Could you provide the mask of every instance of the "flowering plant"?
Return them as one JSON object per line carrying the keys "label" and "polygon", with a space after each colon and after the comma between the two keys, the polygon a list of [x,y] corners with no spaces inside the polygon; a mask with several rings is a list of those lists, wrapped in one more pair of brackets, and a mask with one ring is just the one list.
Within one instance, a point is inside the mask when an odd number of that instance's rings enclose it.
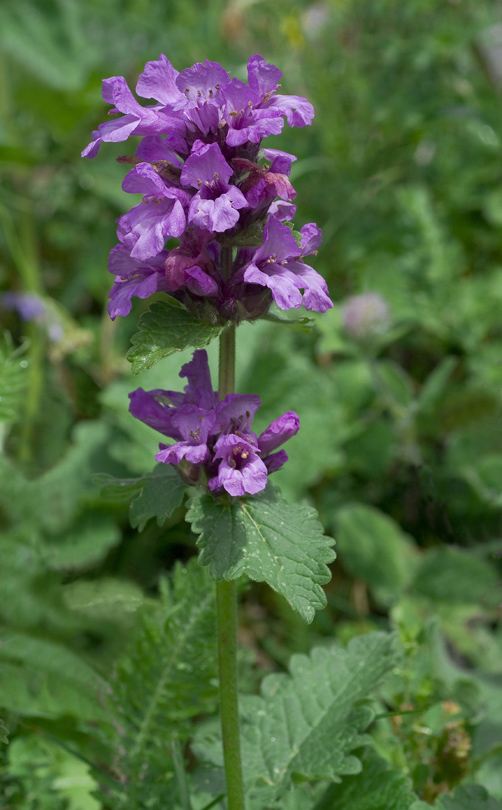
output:
{"label": "flowering plant", "polygon": [[[133,296],[145,299],[163,293],[141,317],[129,356],[135,373],[180,349],[195,348],[192,359],[183,365],[179,375],[187,380],[184,391],[137,389],[130,394],[130,413],[174,443],[161,443],[155,459],[166,472],[153,471],[150,481],[157,498],[152,511],[164,518],[182,502],[186,484],[190,492],[187,519],[198,538],[199,560],[215,579],[221,725],[226,788],[223,794],[208,803],[208,809],[225,798],[227,810],[271,806],[289,788],[292,775],[332,779],[351,771],[350,757],[321,767],[307,762],[283,766],[292,755],[288,737],[271,753],[265,766],[271,774],[264,789],[262,766],[253,761],[272,738],[266,720],[249,734],[240,732],[236,659],[237,604],[235,580],[242,575],[270,584],[309,622],[326,601],[322,586],[329,578],[327,564],[333,560],[332,539],[325,537],[314,510],[301,504],[286,504],[267,478],[289,459],[282,445],[299,431],[300,419],[293,410],[280,415],[260,435],[253,431],[253,419],[262,401],[255,393],[235,393],[236,329],[241,322],[267,317],[273,301],[282,311],[304,307],[321,313],[333,306],[324,280],[304,259],[320,247],[321,231],[313,222],[296,231],[293,224],[295,192],[289,178],[294,155],[260,145],[264,137],[281,133],[285,119],[290,126],[309,126],[315,112],[305,98],[279,94],[281,72],[258,55],[249,58],[247,83],[231,77],[218,63],[202,62],[178,73],[164,55],[147,64],[136,85],[137,95],[156,102],[143,108],[135,99],[121,76],[104,81],[103,97],[119,117],[100,126],[82,156],[94,158],[103,142],[125,141],[131,134],[143,136],[134,156],[119,159],[133,166],[123,181],[124,191],[142,194],[142,201],[118,219],[118,243],[110,253],[109,269],[114,277],[108,310],[112,319],[130,314]],[[311,677],[304,683],[289,683],[260,714],[271,719],[274,736],[282,733],[273,718],[290,703],[308,704]],[[294,729],[293,760],[315,734],[324,710]],[[335,701],[340,677],[328,656],[321,665],[329,706]],[[218,391],[213,389],[205,346],[215,337],[220,341]],[[387,639],[377,638],[377,659],[369,681],[379,677],[393,657]],[[363,739],[347,726],[346,751],[357,747]],[[173,746],[174,767],[183,772],[180,752]],[[325,744],[322,733],[313,750]],[[149,480],[143,479],[139,501]]]}
{"label": "flowering plant", "polygon": [[[102,142],[120,142],[133,134],[143,136],[134,156],[121,158],[134,165],[123,181],[124,192],[143,194],[143,200],[118,220],[119,244],[111,251],[109,269],[115,277],[108,308],[112,318],[130,313],[132,297],[147,298],[157,291],[166,292],[214,324],[254,319],[266,313],[272,300],[283,310],[301,306],[322,312],[332,306],[324,279],[303,260],[316,251],[321,241],[320,229],[312,222],[296,233],[291,226],[295,192],[288,178],[295,156],[275,149],[260,149],[262,138],[282,131],[285,116],[290,126],[310,125],[315,112],[307,99],[278,94],[281,72],[258,55],[250,58],[248,65],[248,84],[233,78],[218,64],[206,61],[178,73],[164,56],[147,64],[136,85],[138,95],[158,102],[145,108],[135,100],[122,76],[104,80],[103,97],[121,117],[101,125],[81,155],[91,158],[96,155]],[[164,243],[173,236],[181,240],[178,246],[166,252]],[[228,247],[235,248],[229,257]]]}

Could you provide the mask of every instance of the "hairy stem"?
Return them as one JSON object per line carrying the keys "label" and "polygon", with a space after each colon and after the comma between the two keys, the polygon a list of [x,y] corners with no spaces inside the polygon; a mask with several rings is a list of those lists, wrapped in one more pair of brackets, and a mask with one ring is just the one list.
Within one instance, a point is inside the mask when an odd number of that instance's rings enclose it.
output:
{"label": "hairy stem", "polygon": [[235,383],[235,335],[236,329],[235,325],[232,325],[224,331],[220,337],[219,352],[219,399],[222,400],[230,393],[234,393]]}
{"label": "hairy stem", "polygon": [[[216,583],[219,678],[220,702],[224,758],[227,788],[228,810],[245,810],[240,745],[237,681],[237,599],[235,582],[224,580]],[[231,325],[220,337],[219,388],[220,401],[235,389],[235,326]],[[229,261],[229,256],[221,257]]]}

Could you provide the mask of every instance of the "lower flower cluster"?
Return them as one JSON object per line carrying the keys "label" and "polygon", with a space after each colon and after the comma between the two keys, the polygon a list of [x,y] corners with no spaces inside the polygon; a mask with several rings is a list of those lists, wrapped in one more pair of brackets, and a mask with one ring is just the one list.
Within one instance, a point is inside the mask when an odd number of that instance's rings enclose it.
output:
{"label": "lower flower cluster", "polygon": [[224,491],[233,496],[258,493],[266,487],[268,474],[281,468],[288,459],[286,451],[277,449],[299,431],[299,417],[292,411],[288,411],[273,422],[258,436],[251,429],[253,418],[261,403],[259,396],[231,394],[221,401],[212,387],[206,351],[200,350],[194,352],[192,360],[183,366],[179,376],[188,380],[184,393],[157,389],[147,392],[140,388],[130,394],[130,411],[134,416],[161,433],[175,440],[175,444],[167,445],[161,444],[155,459],[160,462],[177,465],[184,479],[195,485],[204,475],[208,488],[216,493]]}

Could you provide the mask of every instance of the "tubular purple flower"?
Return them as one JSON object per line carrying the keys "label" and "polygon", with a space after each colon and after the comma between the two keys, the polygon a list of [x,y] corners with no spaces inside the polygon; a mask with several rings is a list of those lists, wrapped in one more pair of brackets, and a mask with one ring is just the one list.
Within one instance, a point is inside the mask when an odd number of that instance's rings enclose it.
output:
{"label": "tubular purple flower", "polygon": [[194,404],[198,404],[200,408],[208,409],[215,409],[218,405],[218,392],[213,391],[210,372],[208,362],[206,350],[196,350],[193,354],[192,359],[187,363],[183,365],[178,376],[186,378],[188,382],[185,388],[184,402]]}
{"label": "tubular purple flower", "polygon": [[134,98],[123,77],[112,77],[103,81],[103,89],[102,93],[104,101],[115,106],[108,114],[123,113],[123,118],[101,124],[97,131],[93,131],[93,140],[82,152],[82,157],[92,158],[96,156],[102,142],[118,142],[125,141],[131,135],[153,135],[173,131],[183,134],[185,130],[184,124],[175,117],[165,114],[160,107],[142,107]]}
{"label": "tubular purple flower", "polygon": [[207,60],[203,63],[196,63],[191,68],[183,69],[176,80],[177,87],[185,97],[190,106],[198,106],[203,103],[207,103],[219,106],[221,97],[221,86],[230,81],[229,74],[224,70],[220,64],[216,62],[212,63]]}
{"label": "tubular purple flower", "polygon": [[267,481],[267,469],[264,463],[258,456],[258,449],[248,441],[235,434],[221,435],[215,444],[214,460],[221,459],[216,476],[208,481],[208,485],[211,490],[216,490],[222,487],[232,496],[242,496],[246,494],[256,494],[265,488]]}
{"label": "tubular purple flower", "polygon": [[133,258],[144,260],[154,257],[163,250],[167,237],[180,237],[185,230],[186,218],[184,207],[188,207],[189,197],[185,191],[177,188],[168,188],[153,167],[147,163],[141,163],[128,173],[123,182],[124,191],[144,194],[143,201],[119,219],[118,235],[120,240],[129,248]]}
{"label": "tubular purple flower", "polygon": [[191,155],[186,161],[181,174],[181,182],[198,190],[197,194],[191,200],[189,210],[188,221],[211,232],[221,233],[233,227],[239,219],[238,210],[249,206],[242,192],[235,186],[228,185],[228,181],[234,172],[230,165],[226,162],[217,143],[205,144],[198,139],[193,145]]}
{"label": "tubular purple flower", "polygon": [[168,394],[169,392],[158,389],[146,392],[143,388],[139,388],[129,394],[130,402],[129,410],[132,415],[159,432],[171,438],[178,440],[182,440],[183,438],[180,432],[172,423],[176,410],[171,404]]}
{"label": "tubular purple flower", "polygon": [[117,315],[126,316],[131,310],[132,306],[131,297],[137,297],[143,299],[147,298],[159,291],[171,291],[165,272],[164,264],[169,251],[163,251],[155,257],[145,262],[141,262],[132,258],[127,248],[119,243],[110,253],[108,268],[109,272],[115,275],[115,281],[110,292],[110,300],[108,306],[109,314],[113,321]]}
{"label": "tubular purple flower", "polygon": [[307,249],[320,242],[321,230],[311,223],[302,229],[302,246],[305,241],[305,252],[298,246],[290,229],[272,217],[268,222],[264,232],[264,244],[256,252],[253,260],[243,271],[244,281],[266,286],[271,290],[273,299],[282,310],[297,308],[303,304],[306,308],[322,312],[333,306],[329,296],[325,280],[312,268],[301,261]]}
{"label": "tubular purple flower", "polygon": [[144,98],[156,99],[161,104],[173,110],[183,109],[187,103],[186,97],[180,91],[177,85],[177,80],[179,73],[171,64],[164,54],[161,54],[158,60],[147,62],[144,70],[140,75],[136,87],[137,94]]}
{"label": "tubular purple flower", "polygon": [[[258,395],[241,395],[231,393],[218,405],[215,427],[223,433],[232,433],[250,435],[252,421],[256,412],[261,405],[261,401]],[[252,434],[252,436],[256,439],[255,434]]]}
{"label": "tubular purple flower", "polygon": [[279,447],[298,432],[300,426],[299,419],[296,413],[292,411],[288,411],[269,425],[263,433],[258,437],[258,445],[260,450],[264,456],[268,455]]}
{"label": "tubular purple flower", "polygon": [[172,445],[168,446],[161,445],[161,451],[154,456],[158,462],[177,464],[184,458],[192,464],[202,464],[210,458],[210,453],[207,443],[215,419],[214,412],[207,411],[194,405],[187,404],[177,409],[172,418],[172,428],[177,429],[183,440]]}

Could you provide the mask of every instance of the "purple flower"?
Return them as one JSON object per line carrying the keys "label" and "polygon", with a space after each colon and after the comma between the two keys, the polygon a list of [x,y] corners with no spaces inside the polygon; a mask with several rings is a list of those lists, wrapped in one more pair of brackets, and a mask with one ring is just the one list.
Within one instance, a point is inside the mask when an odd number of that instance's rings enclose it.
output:
{"label": "purple flower", "polygon": [[207,443],[209,435],[214,423],[215,416],[214,411],[207,411],[194,405],[184,405],[176,409],[171,422],[174,429],[180,432],[183,440],[170,446],[160,445],[161,450],[155,457],[158,462],[177,464],[184,458],[192,464],[201,464],[210,459],[210,453]]}
{"label": "purple flower", "polygon": [[182,366],[179,376],[187,378],[188,381],[185,387],[184,403],[195,404],[202,408],[207,410],[214,409],[218,406],[218,392],[213,391],[210,372],[207,357],[207,352],[204,350],[196,350],[193,355],[192,360]]}
{"label": "purple flower", "polygon": [[288,411],[269,425],[265,431],[258,437],[258,445],[262,453],[266,456],[279,447],[286,441],[297,433],[299,429],[299,419],[296,413],[292,411]]}
{"label": "purple flower", "polygon": [[207,482],[212,491],[223,487],[231,496],[242,496],[246,494],[255,494],[266,488],[267,478],[267,468],[259,456],[257,447],[242,437],[234,434],[228,434],[219,436],[214,449],[214,460],[221,459],[218,468],[218,474]]}
{"label": "purple flower", "polygon": [[92,158],[97,155],[101,142],[118,142],[125,141],[131,135],[153,135],[173,131],[183,134],[185,130],[183,123],[171,115],[167,115],[160,107],[142,107],[134,98],[123,77],[113,77],[104,80],[102,94],[105,102],[115,105],[109,114],[124,113],[122,118],[101,124],[97,131],[93,131],[93,141],[82,151],[82,157]]}
{"label": "purple flower", "polygon": [[39,296],[33,293],[21,293],[9,291],[3,294],[1,300],[2,305],[5,309],[17,311],[22,319],[26,321],[44,321],[46,313],[46,308],[43,302]]}
{"label": "purple flower", "polygon": [[144,98],[149,98],[156,99],[160,104],[170,109],[175,110],[181,109],[186,106],[186,99],[179,89],[177,83],[179,72],[174,68],[165,55],[161,54],[158,60],[147,62],[144,71],[139,77],[136,87],[137,94]]}
{"label": "purple flower", "polygon": [[133,258],[143,260],[152,258],[163,250],[167,237],[180,237],[185,230],[186,220],[184,207],[188,207],[189,197],[185,191],[174,187],[168,187],[152,166],[147,163],[141,163],[128,173],[123,182],[123,189],[128,192],[144,194],[143,201],[119,219],[118,237],[128,247]]}
{"label": "purple flower", "polygon": [[[209,489],[216,493],[223,490],[234,496],[255,494],[265,488],[268,474],[279,469],[287,459],[285,451],[273,452],[299,430],[299,420],[295,412],[287,412],[272,423],[258,438],[252,430],[253,418],[261,403],[257,395],[229,394],[221,403],[212,388],[206,352],[198,349],[194,354],[192,360],[181,368],[180,376],[188,380],[184,393],[158,390],[147,392],[140,388],[130,394],[130,411],[134,416],[175,441],[172,445],[161,444],[155,460],[165,463],[189,465],[204,471]],[[189,480],[197,480],[199,476],[191,475]]]}
{"label": "purple flower", "polygon": [[228,394],[226,398],[218,405],[217,410],[216,427],[220,433],[234,433],[252,438],[256,444],[256,435],[251,433],[251,426],[255,413],[261,405],[261,401],[258,395],[250,395]]}
{"label": "purple flower", "polygon": [[177,86],[181,93],[184,94],[189,106],[196,107],[206,103],[213,105],[220,106],[221,102],[221,89],[222,85],[226,85],[230,80],[229,74],[224,70],[220,64],[216,62],[212,63],[207,60],[203,63],[196,63],[190,68],[184,69],[179,75],[176,81]]}
{"label": "purple flower", "polygon": [[28,293],[8,291],[1,296],[0,300],[2,305],[5,309],[17,311],[22,320],[27,321],[34,321],[45,326],[50,341],[56,343],[62,340],[64,336],[64,331],[62,323],[58,313],[51,305],[47,306],[37,294],[33,293]]}
{"label": "purple flower", "polygon": [[266,136],[280,134],[284,124],[281,112],[277,110],[270,110],[258,109],[261,100],[260,95],[255,92],[243,82],[238,79],[234,79],[222,89],[226,104],[222,108],[223,121],[228,127],[226,138],[226,145],[236,147],[248,142],[257,144]]}
{"label": "purple flower", "polygon": [[227,184],[234,171],[225,160],[217,143],[205,144],[198,139],[193,145],[190,157],[186,161],[181,174],[181,182],[198,190],[190,203],[188,221],[199,227],[212,232],[220,233],[230,229],[236,224],[239,218],[238,210],[247,207],[247,201],[243,193],[235,186]]}
{"label": "purple flower", "polygon": [[304,255],[313,252],[321,242],[321,231],[312,222],[301,229],[301,247],[297,244],[289,227],[282,224],[272,216],[264,230],[264,243],[256,252],[253,259],[243,271],[244,281],[265,286],[270,289],[274,300],[281,309],[286,310],[304,305],[308,309],[324,312],[333,306],[329,296],[326,283],[322,277],[308,265],[304,264],[302,260]]}
{"label": "purple flower", "polygon": [[272,164],[263,166],[243,158],[233,158],[232,163],[241,173],[248,172],[247,176],[242,185],[242,189],[245,193],[248,205],[256,211],[260,211],[264,208],[268,208],[277,196],[284,200],[291,200],[295,198],[296,193],[289,180],[289,176],[292,162],[296,160],[295,156],[277,150],[267,149],[262,151],[265,157],[272,160]]}
{"label": "purple flower", "polygon": [[115,281],[110,292],[110,300],[108,306],[109,314],[113,321],[117,315],[126,316],[132,309],[131,297],[136,297],[144,299],[160,291],[171,291],[165,272],[165,261],[168,255],[168,251],[163,251],[155,257],[147,261],[142,262],[133,258],[127,248],[119,243],[110,253],[108,271],[115,275]]}

